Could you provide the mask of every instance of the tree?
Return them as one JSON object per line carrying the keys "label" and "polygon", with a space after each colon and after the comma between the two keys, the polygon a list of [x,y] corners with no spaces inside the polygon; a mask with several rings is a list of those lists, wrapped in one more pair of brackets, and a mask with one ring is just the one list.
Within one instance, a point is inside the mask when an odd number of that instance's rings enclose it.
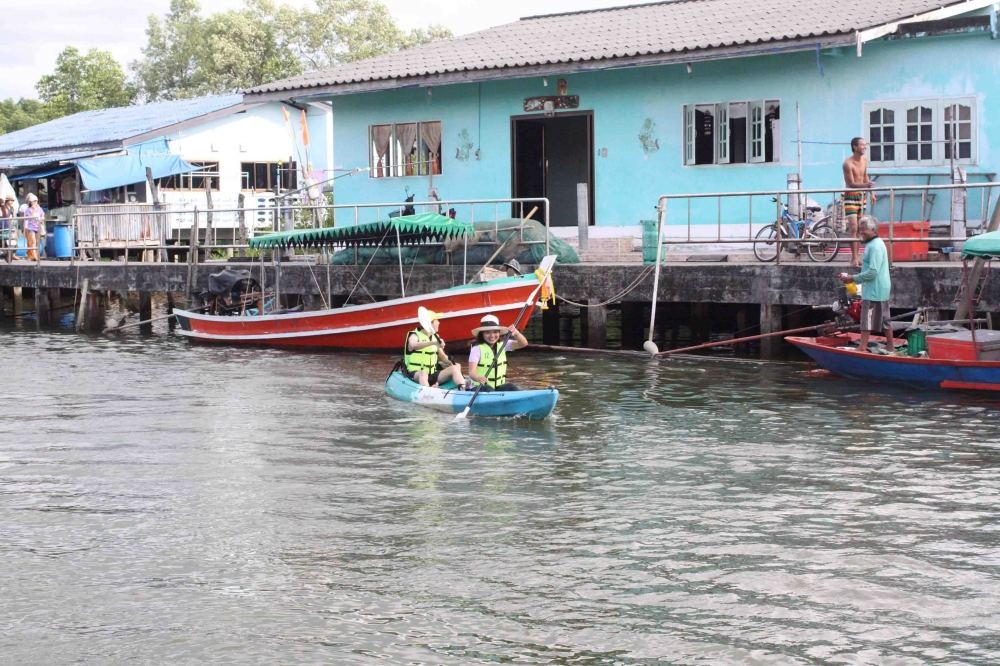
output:
{"label": "tree", "polygon": [[26,98],[22,98],[16,102],[12,98],[0,101],[0,134],[16,131],[51,119],[44,104],[38,100]]}
{"label": "tree", "polygon": [[295,51],[303,65],[307,70],[328,68],[346,62],[364,59],[452,36],[451,31],[441,25],[404,32],[394,22],[386,7],[377,0],[316,0],[317,10],[286,11],[286,26],[290,39],[290,47]]}
{"label": "tree", "polygon": [[54,118],[86,110],[127,106],[132,102],[135,96],[134,90],[126,81],[125,73],[121,66],[109,52],[91,48],[84,56],[75,47],[66,47],[57,57],[55,71],[40,78],[36,86],[49,118]]}
{"label": "tree", "polygon": [[376,0],[317,0],[316,10],[278,6],[271,0],[249,0],[245,9],[214,14],[206,18],[200,18],[198,0],[171,0],[170,10],[163,20],[153,16],[148,18],[147,41],[142,58],[131,65],[142,96],[148,100],[175,99],[214,93],[230,92],[297,75],[306,70],[323,68],[451,36],[450,31],[438,25],[405,33],[397,27],[385,7]]}

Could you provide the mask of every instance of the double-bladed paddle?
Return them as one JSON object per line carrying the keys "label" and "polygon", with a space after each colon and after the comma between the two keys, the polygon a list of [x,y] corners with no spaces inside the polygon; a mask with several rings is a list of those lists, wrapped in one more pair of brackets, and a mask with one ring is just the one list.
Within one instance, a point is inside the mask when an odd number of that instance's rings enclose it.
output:
{"label": "double-bladed paddle", "polygon": [[[545,283],[556,261],[556,255],[546,255],[539,264],[540,274],[538,278],[539,283],[527,298],[512,325],[515,329],[519,324],[521,318],[537,297],[539,291]],[[469,402],[462,411],[456,416],[456,420],[465,419],[485,384],[483,383],[478,385]],[[509,328],[498,349],[504,349],[511,338],[511,332]],[[494,368],[499,358],[499,353],[496,353],[490,366],[486,372],[487,377]]]}

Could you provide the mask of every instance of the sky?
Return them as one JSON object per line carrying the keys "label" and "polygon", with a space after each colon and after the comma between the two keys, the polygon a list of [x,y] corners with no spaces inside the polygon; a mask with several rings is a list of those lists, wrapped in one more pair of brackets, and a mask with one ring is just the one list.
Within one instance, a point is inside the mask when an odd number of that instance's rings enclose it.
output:
{"label": "sky", "polygon": [[[73,46],[84,52],[94,48],[110,51],[128,72],[129,63],[139,58],[146,41],[145,31],[148,15],[166,16],[171,0],[0,0],[0,22],[4,27],[0,48],[0,98],[38,97],[35,85],[41,77],[54,71],[56,57],[66,46]],[[407,30],[436,23],[450,28],[455,35],[461,35],[517,20],[522,17],[635,3],[627,0],[444,0],[382,0],[399,26]],[[241,8],[244,0],[200,0],[203,12],[210,6],[213,12]],[[276,0],[280,3],[299,7],[313,4],[312,0]]]}

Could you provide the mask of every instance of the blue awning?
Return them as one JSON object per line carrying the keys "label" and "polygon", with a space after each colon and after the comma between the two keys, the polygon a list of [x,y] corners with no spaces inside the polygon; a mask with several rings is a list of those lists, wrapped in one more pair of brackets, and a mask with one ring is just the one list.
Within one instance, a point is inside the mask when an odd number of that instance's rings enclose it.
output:
{"label": "blue awning", "polygon": [[62,165],[54,167],[22,174],[9,178],[10,182],[14,182],[23,180],[43,178],[68,171],[75,167],[72,165]]}
{"label": "blue awning", "polygon": [[153,179],[199,170],[178,155],[170,154],[165,141],[158,141],[153,143],[130,147],[127,155],[83,160],[76,162],[82,181],[82,190],[102,190],[146,181],[146,167],[151,168]]}

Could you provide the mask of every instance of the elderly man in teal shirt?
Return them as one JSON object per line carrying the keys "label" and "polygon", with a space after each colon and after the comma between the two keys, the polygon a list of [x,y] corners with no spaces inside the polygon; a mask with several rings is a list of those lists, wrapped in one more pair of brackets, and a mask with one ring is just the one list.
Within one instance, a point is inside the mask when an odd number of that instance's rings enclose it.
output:
{"label": "elderly man in teal shirt", "polygon": [[887,353],[893,353],[895,349],[890,318],[889,302],[891,291],[888,256],[885,244],[878,236],[877,225],[871,217],[864,217],[859,223],[859,232],[865,243],[860,273],[854,274],[842,273],[838,276],[844,283],[855,282],[862,286],[862,300],[859,347],[863,351],[868,351],[868,343],[870,335],[873,331],[884,331]]}

